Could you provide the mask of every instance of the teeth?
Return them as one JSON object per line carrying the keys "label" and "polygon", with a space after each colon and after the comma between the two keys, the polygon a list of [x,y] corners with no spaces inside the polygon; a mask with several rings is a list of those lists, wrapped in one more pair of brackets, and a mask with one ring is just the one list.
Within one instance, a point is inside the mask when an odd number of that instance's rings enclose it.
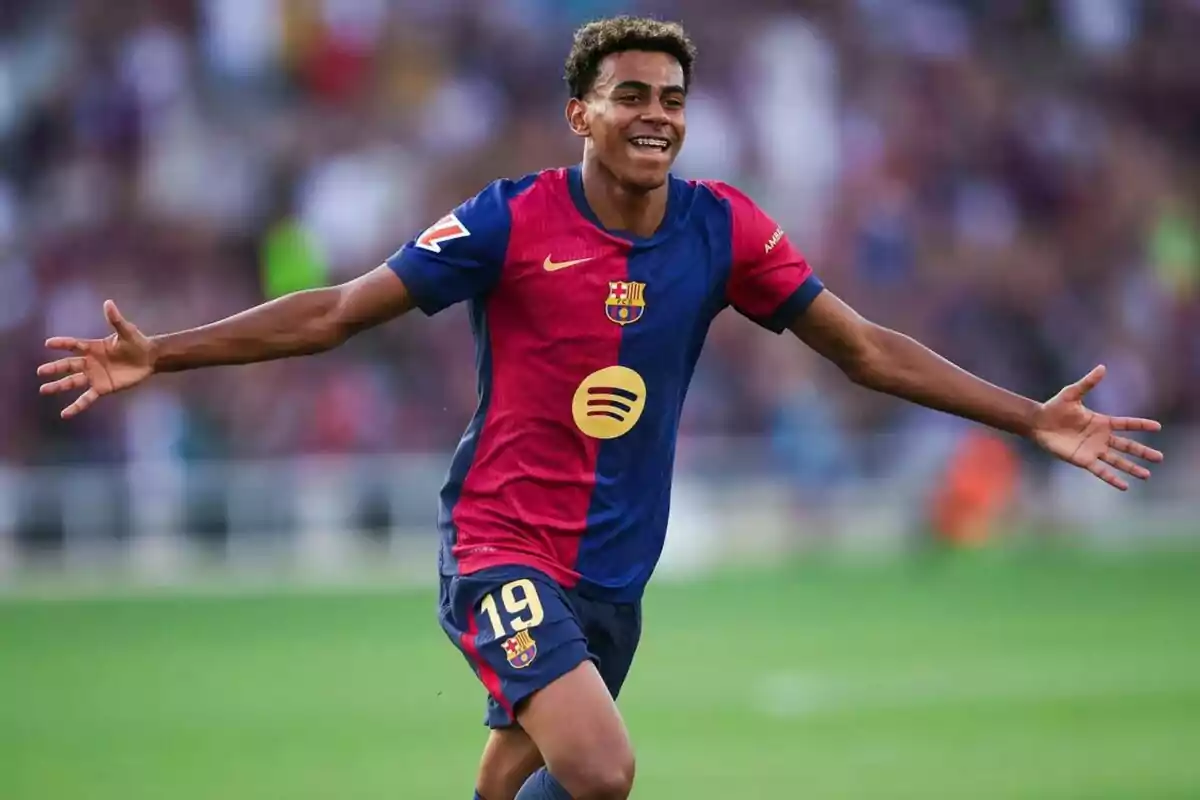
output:
{"label": "teeth", "polygon": [[669,142],[663,139],[648,137],[637,137],[632,140],[632,143],[638,146],[655,147],[664,150],[669,146]]}

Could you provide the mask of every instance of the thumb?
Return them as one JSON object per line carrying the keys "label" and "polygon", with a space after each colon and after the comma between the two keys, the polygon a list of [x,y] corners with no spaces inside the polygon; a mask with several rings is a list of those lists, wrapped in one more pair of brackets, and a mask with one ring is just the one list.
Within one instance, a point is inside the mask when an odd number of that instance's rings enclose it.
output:
{"label": "thumb", "polygon": [[114,301],[110,300],[105,301],[103,308],[106,319],[116,332],[120,338],[127,340],[134,338],[137,332],[136,328],[124,318],[118,309]]}
{"label": "thumb", "polygon": [[1071,401],[1082,401],[1090,391],[1100,383],[1106,374],[1106,366],[1098,365],[1077,382],[1066,387],[1063,392],[1064,399]]}

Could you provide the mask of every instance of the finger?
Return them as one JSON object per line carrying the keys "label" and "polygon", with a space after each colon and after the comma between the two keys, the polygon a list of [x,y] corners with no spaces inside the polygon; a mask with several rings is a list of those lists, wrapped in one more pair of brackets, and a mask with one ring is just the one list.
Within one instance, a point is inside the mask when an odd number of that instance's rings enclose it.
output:
{"label": "finger", "polygon": [[41,377],[47,377],[71,373],[82,372],[85,366],[85,359],[81,357],[70,357],[42,364],[37,369],[37,375]]}
{"label": "finger", "polygon": [[1107,368],[1103,365],[1098,365],[1076,383],[1070,385],[1063,390],[1063,395],[1067,400],[1076,401],[1080,401],[1093,389],[1099,384],[1105,375]]}
{"label": "finger", "polygon": [[41,385],[39,390],[41,394],[46,395],[59,393],[65,391],[84,388],[88,387],[89,383],[85,374],[77,373],[64,378]]}
{"label": "finger", "polygon": [[85,410],[97,400],[100,396],[95,388],[90,388],[71,404],[62,410],[60,416],[64,419],[68,419],[75,416]]}
{"label": "finger", "polygon": [[1162,452],[1130,439],[1117,436],[1110,436],[1108,444],[1110,448],[1150,462],[1161,462],[1164,457]]}
{"label": "finger", "polygon": [[1151,473],[1148,469],[1131,461],[1123,456],[1109,452],[1104,452],[1099,455],[1100,460],[1109,465],[1138,479],[1145,480],[1149,478]]}
{"label": "finger", "polygon": [[118,309],[114,301],[110,300],[105,301],[103,308],[107,320],[122,339],[129,339],[133,337],[135,333],[134,327],[123,316]]}
{"label": "finger", "polygon": [[1110,419],[1111,427],[1115,430],[1142,431],[1155,432],[1160,431],[1162,427],[1158,421],[1149,419],[1128,417],[1114,417]]}
{"label": "finger", "polygon": [[1124,491],[1128,489],[1128,484],[1122,479],[1110,470],[1102,466],[1100,462],[1093,462],[1088,468],[1089,472],[1119,490]]}
{"label": "finger", "polygon": [[87,352],[87,347],[86,343],[73,337],[51,337],[45,341],[45,346],[50,349],[67,350],[71,350],[82,354]]}

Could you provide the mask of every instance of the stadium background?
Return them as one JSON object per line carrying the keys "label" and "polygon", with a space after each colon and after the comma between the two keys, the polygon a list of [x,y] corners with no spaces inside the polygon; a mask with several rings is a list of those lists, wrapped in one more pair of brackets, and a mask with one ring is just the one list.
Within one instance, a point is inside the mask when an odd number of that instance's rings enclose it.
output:
{"label": "stadium background", "polygon": [[1111,371],[1093,401],[1102,410],[1161,418],[1168,459],[1152,482],[1125,494],[949,419],[858,390],[787,338],[774,338],[731,316],[715,326],[687,403],[664,578],[648,596],[646,639],[623,703],[639,749],[639,797],[1200,798],[1200,525],[1195,488],[1200,477],[1200,4],[1193,0],[847,0],[835,2],[676,0],[3,0],[0,4],[0,511],[0,798],[464,798],[482,737],[479,690],[434,623],[431,573],[435,490],[475,400],[470,340],[462,313],[400,320],[323,357],[164,378],[63,425],[33,376],[47,334],[104,335],[100,303],[109,296],[148,333],[198,324],[292,289],[344,279],[372,267],[423,226],[490,180],[574,161],[579,147],[563,126],[561,66],[575,24],[611,12],[650,12],[683,20],[702,51],[680,174],[733,181],[781,221],[829,285],[874,319],[901,328],[990,379],[1042,398],[1102,361]]}

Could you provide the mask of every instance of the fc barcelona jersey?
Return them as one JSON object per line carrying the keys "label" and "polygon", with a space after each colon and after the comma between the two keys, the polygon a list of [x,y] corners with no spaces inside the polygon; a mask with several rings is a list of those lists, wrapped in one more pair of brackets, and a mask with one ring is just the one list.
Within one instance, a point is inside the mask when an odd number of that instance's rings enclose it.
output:
{"label": "fc barcelona jersey", "polygon": [[605,229],[587,206],[578,166],[493,182],[387,259],[422,311],[431,316],[458,302],[467,301],[476,345],[479,404],[455,453],[439,500],[442,574],[468,574],[499,565],[528,565],[587,596],[621,603],[639,598],[661,554],[666,530],[674,459],[682,405],[710,323],[728,306],[777,334],[803,312],[824,287],[781,229],[745,195],[724,183],[670,179],[666,214],[657,232],[644,238]]}

